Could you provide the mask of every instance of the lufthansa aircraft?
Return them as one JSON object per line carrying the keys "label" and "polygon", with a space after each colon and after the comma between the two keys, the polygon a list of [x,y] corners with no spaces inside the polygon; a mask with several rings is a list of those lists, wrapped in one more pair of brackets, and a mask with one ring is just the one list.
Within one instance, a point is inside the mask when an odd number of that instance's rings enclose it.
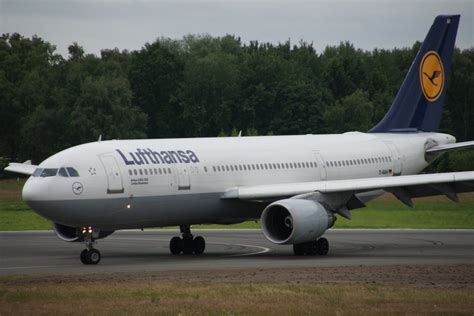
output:
{"label": "lufthansa aircraft", "polygon": [[32,209],[54,223],[54,229],[58,237],[69,242],[84,242],[86,246],[79,257],[84,264],[98,264],[102,255],[93,247],[96,239],[103,238],[120,229],[125,229],[180,225],[182,237],[172,237],[169,246],[171,254],[203,254],[206,242],[203,237],[191,235],[191,224],[212,223],[230,224],[252,219],[260,219],[263,234],[271,242],[278,244],[292,244],[295,255],[326,255],[329,248],[327,239],[321,237],[334,223],[337,215],[351,219],[351,210],[364,207],[366,202],[386,192],[390,192],[402,202],[411,206],[412,198],[443,194],[455,202],[459,192],[474,191],[474,171],[417,175],[444,152],[474,146],[474,141],[456,143],[455,137],[437,132],[441,118],[452,54],[460,16],[437,16],[389,110],[380,122],[367,133],[351,132],[335,135],[322,135],[126,140],[99,141],[76,146],[55,154],[38,165],[11,163],[5,170],[30,175],[22,190],[23,198]]}

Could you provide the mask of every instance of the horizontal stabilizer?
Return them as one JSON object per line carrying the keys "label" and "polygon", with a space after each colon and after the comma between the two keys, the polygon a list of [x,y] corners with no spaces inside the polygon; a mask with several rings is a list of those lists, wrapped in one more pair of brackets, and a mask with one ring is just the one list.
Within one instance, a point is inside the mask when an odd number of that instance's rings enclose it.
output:
{"label": "horizontal stabilizer", "polygon": [[24,163],[10,163],[4,170],[6,171],[28,175],[32,175],[35,170],[38,166],[37,165],[33,165],[32,166],[31,161],[28,161]]}
{"label": "horizontal stabilizer", "polygon": [[433,147],[426,150],[426,153],[441,153],[454,150],[464,149],[469,148],[473,148],[474,146],[474,141],[466,141],[468,142],[463,142],[448,144],[438,145]]}

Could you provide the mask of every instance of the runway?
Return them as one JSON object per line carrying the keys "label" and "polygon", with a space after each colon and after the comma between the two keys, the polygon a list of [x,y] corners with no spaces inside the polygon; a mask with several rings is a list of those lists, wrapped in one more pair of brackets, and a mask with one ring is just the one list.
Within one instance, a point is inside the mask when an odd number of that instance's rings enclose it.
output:
{"label": "runway", "polygon": [[474,230],[418,230],[338,229],[329,231],[324,235],[330,241],[330,249],[327,256],[308,256],[298,257],[293,255],[291,245],[281,246],[272,244],[265,239],[259,230],[193,230],[193,234],[205,237],[207,244],[205,254],[200,256],[170,255],[168,245],[171,237],[178,235],[178,231],[162,230],[117,232],[105,239],[99,240],[96,248],[102,252],[102,260],[98,266],[86,266],[80,263],[79,254],[84,247],[82,243],[69,243],[61,241],[51,232],[0,232],[0,275],[71,273],[134,272],[152,271],[229,269],[317,267],[387,265],[437,265],[474,264]]}

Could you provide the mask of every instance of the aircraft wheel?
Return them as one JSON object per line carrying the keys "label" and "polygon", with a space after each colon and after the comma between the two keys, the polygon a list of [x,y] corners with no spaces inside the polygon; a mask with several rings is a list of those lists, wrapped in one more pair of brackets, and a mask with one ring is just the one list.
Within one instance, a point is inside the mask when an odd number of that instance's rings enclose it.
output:
{"label": "aircraft wheel", "polygon": [[89,264],[97,264],[99,263],[101,259],[101,255],[99,251],[96,249],[90,249],[86,254],[86,258]]}
{"label": "aircraft wheel", "polygon": [[295,255],[299,256],[303,256],[305,253],[304,249],[302,244],[293,244],[293,251]]}
{"label": "aircraft wheel", "polygon": [[101,259],[101,255],[99,251],[95,249],[85,249],[81,252],[80,257],[80,259],[83,264],[97,264],[99,263]]}
{"label": "aircraft wheel", "polygon": [[189,255],[193,253],[194,247],[194,243],[192,238],[183,238],[183,246],[182,248],[183,254]]}
{"label": "aircraft wheel", "polygon": [[320,255],[327,255],[329,248],[329,244],[327,239],[323,237],[317,240],[317,254]]}
{"label": "aircraft wheel", "polygon": [[87,256],[86,258],[88,250],[87,249],[83,249],[85,250],[81,251],[80,255],[80,259],[83,264],[89,264],[89,262],[87,260]]}
{"label": "aircraft wheel", "polygon": [[179,255],[183,250],[183,240],[179,237],[174,237],[170,240],[169,249],[170,247],[170,252],[174,255]]}
{"label": "aircraft wheel", "polygon": [[313,242],[308,242],[304,244],[305,254],[308,255],[314,256],[315,255],[318,253],[317,242],[315,241],[311,241]]}
{"label": "aircraft wheel", "polygon": [[199,255],[204,253],[205,248],[206,244],[205,245],[205,240],[203,237],[199,236],[198,236],[193,239],[194,246],[194,253]]}

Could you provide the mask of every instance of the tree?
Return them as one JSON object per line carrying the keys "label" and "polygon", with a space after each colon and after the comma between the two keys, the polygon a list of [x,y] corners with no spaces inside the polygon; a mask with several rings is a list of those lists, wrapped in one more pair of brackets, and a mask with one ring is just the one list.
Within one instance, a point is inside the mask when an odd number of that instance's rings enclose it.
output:
{"label": "tree", "polygon": [[345,97],[328,108],[325,114],[325,121],[327,125],[327,132],[332,133],[339,133],[349,131],[357,131],[366,132],[373,124],[371,119],[371,115],[373,106],[371,102],[369,101],[367,93],[361,90],[357,90],[351,95]]}

